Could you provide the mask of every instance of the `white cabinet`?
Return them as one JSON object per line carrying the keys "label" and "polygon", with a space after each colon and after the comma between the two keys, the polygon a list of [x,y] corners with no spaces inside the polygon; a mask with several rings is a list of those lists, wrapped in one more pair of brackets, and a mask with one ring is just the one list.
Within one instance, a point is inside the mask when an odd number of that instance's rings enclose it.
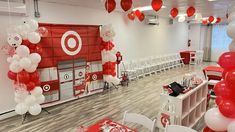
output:
{"label": "white cabinet", "polygon": [[203,81],[203,83],[202,83],[193,89],[188,92],[184,94],[180,94],[180,95],[176,97],[170,96],[166,94],[161,94],[160,97],[160,102],[161,102],[163,106],[158,115],[158,119],[157,124],[158,127],[161,131],[164,130],[165,125],[168,121],[171,124],[180,125],[192,128],[198,121],[202,118],[206,111],[207,101],[207,96],[208,90],[207,85],[207,81]]}

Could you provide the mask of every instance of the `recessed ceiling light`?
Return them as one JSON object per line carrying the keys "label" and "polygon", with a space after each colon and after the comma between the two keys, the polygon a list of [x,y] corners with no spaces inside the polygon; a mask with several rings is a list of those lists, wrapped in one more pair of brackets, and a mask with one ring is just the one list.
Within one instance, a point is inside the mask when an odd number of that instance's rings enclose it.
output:
{"label": "recessed ceiling light", "polygon": [[218,1],[216,0],[207,0],[210,1]]}
{"label": "recessed ceiling light", "polygon": [[[142,11],[146,11],[153,10],[152,6],[144,6],[142,7],[138,7],[133,9],[133,11],[139,10]],[[161,8],[166,8],[166,6],[162,6]]]}

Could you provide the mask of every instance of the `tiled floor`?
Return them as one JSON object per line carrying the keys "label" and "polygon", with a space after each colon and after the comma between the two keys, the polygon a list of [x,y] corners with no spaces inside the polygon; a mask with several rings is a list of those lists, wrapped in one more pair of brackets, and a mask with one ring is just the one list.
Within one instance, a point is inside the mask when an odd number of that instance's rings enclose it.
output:
{"label": "tiled floor", "polygon": [[[114,89],[109,92],[108,91],[103,93],[84,98],[73,101],[60,105],[48,108],[48,110],[52,113],[48,115],[47,113],[43,112],[38,116],[29,116],[26,121],[22,126],[21,123],[21,116],[15,116],[6,120],[0,121],[0,132],[75,132],[77,128],[81,125],[88,126],[106,117],[107,117],[115,121],[121,121],[124,111],[134,112],[137,113],[141,113],[147,116],[152,119],[156,117],[160,106],[161,102],[159,102],[159,94],[161,93],[162,85],[167,84],[173,81],[178,80],[186,73],[193,72],[197,73],[199,76],[203,77],[202,68],[208,65],[216,65],[212,63],[203,63],[203,65],[191,66],[186,66],[183,68],[179,68],[173,69],[157,75],[153,75],[136,81],[132,81],[128,87],[119,87],[119,89]],[[132,128],[137,128],[141,132],[145,132],[146,130],[142,128],[132,124],[127,124]],[[197,131],[201,131],[201,127],[204,125],[203,120],[200,124],[196,126]]]}

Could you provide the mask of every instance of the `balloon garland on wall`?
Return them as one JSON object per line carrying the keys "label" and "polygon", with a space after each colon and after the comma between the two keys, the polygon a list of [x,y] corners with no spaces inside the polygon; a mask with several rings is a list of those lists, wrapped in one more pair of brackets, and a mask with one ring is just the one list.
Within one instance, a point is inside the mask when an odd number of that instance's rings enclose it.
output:
{"label": "balloon garland on wall", "polygon": [[101,31],[102,44],[101,51],[102,58],[103,76],[103,80],[107,82],[108,83],[114,83],[112,84],[117,85],[121,82],[120,81],[117,77],[116,70],[116,66],[117,60],[116,53],[118,52],[115,47],[115,46],[112,41],[113,41],[113,37],[115,36],[115,33],[111,24],[110,25],[106,25],[102,26]]}
{"label": "balloon garland on wall", "polygon": [[214,88],[214,91],[216,95],[216,103],[218,107],[219,108],[213,108],[207,111],[205,115],[205,121],[207,126],[208,127],[203,130],[206,132],[210,130],[213,131],[220,131],[235,132],[235,96],[234,98],[235,92],[235,44],[234,42],[235,38],[235,19],[231,19],[233,18],[235,13],[234,12],[229,15],[229,19],[230,19],[227,31],[228,36],[232,38],[233,40],[229,47],[230,52],[226,52],[222,54],[219,58],[218,63],[223,69],[224,67],[224,72],[222,76],[223,80],[216,84]]}
{"label": "balloon garland on wall", "polygon": [[7,58],[7,62],[11,65],[9,65],[8,78],[14,81],[15,97],[15,101],[17,104],[15,108],[15,112],[20,115],[22,115],[28,112],[32,115],[36,115],[40,114],[41,110],[41,105],[45,100],[42,89],[40,86],[40,78],[39,73],[37,70],[38,65],[41,60],[41,48],[37,45],[40,41],[42,36],[46,36],[48,32],[46,28],[42,27],[38,27],[38,23],[35,19],[30,19],[23,24],[16,26],[14,32],[8,34],[7,42],[12,48],[13,46],[14,52]]}

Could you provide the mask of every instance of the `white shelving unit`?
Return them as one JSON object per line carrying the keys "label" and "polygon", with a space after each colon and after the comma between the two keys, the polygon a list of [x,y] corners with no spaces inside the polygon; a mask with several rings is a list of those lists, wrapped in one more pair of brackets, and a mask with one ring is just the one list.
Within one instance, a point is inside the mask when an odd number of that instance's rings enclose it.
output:
{"label": "white shelving unit", "polygon": [[158,115],[158,118],[157,125],[161,132],[162,130],[163,132],[166,122],[170,122],[170,124],[175,125],[180,125],[192,128],[204,115],[206,111],[207,101],[207,96],[208,90],[207,85],[207,81],[203,81],[202,83],[193,89],[188,92],[184,94],[180,94],[180,95],[176,97],[170,96],[166,94],[161,94],[160,97],[160,102],[164,105],[168,104],[169,109],[165,109],[165,106],[163,106]]}

